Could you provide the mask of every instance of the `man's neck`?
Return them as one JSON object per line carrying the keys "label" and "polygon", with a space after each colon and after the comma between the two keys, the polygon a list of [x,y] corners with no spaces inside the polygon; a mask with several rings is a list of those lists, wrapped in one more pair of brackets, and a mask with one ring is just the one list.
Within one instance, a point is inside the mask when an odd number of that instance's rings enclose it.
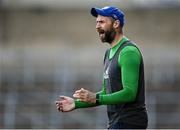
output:
{"label": "man's neck", "polygon": [[117,34],[114,39],[112,43],[110,44],[111,48],[115,46],[123,37],[123,34]]}

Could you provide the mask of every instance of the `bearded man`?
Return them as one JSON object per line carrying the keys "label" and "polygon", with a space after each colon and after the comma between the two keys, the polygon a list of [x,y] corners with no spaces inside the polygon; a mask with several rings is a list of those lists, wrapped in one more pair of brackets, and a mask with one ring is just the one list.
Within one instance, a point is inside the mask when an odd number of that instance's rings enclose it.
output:
{"label": "bearded man", "polygon": [[68,112],[74,110],[74,109],[92,107],[102,105],[107,105],[107,112],[109,120],[108,129],[132,129],[130,128],[146,129],[148,122],[147,112],[145,102],[145,86],[143,58],[140,50],[135,43],[131,41],[123,34],[124,18],[124,14],[121,10],[116,7],[108,6],[101,8],[92,8],[91,11],[92,16],[96,17],[96,29],[99,35],[100,40],[104,43],[109,43],[110,47],[106,52],[104,58],[104,71],[102,85],[102,90],[96,93],[86,90],[82,88],[76,91],[73,95],[74,99],[70,97],[65,96],[61,96],[56,102],[56,106],[58,110],[64,112]]}

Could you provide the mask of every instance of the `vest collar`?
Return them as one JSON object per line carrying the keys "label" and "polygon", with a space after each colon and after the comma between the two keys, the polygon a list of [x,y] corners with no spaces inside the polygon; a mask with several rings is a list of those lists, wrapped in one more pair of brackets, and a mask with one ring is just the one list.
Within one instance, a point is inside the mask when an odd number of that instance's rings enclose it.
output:
{"label": "vest collar", "polygon": [[109,59],[112,59],[113,58],[115,54],[118,49],[122,44],[123,43],[128,40],[128,38],[124,36],[116,45],[111,48],[110,49]]}

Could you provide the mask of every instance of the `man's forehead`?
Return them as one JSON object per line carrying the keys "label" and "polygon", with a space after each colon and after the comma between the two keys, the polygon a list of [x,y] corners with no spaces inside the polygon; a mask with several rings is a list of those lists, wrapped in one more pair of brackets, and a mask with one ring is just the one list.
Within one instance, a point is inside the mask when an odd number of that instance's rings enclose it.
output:
{"label": "man's forehead", "polygon": [[103,20],[110,20],[110,17],[99,15],[98,15],[96,19],[96,21]]}

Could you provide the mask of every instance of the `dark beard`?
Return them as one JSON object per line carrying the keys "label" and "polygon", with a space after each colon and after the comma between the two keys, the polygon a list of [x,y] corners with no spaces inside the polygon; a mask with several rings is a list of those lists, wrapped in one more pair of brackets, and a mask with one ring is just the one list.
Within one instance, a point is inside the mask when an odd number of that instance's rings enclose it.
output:
{"label": "dark beard", "polygon": [[106,42],[110,44],[113,42],[115,37],[116,33],[114,29],[110,30],[112,31],[107,31],[106,30],[104,39],[100,39],[103,41],[101,42]]}

